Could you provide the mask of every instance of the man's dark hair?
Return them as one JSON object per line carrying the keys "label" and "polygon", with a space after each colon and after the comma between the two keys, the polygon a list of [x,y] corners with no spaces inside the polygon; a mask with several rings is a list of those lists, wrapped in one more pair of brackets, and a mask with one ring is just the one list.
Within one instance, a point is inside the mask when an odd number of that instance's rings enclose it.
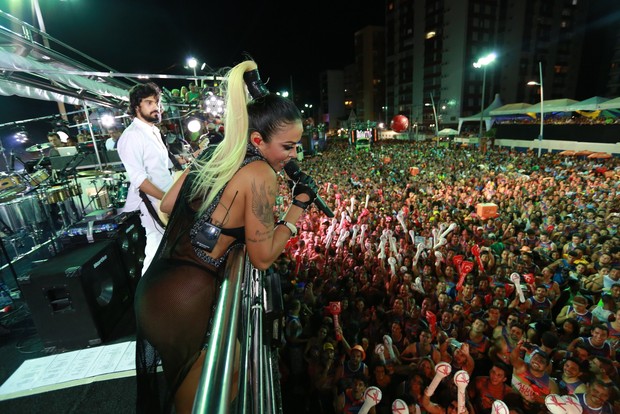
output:
{"label": "man's dark hair", "polygon": [[544,331],[541,337],[541,343],[546,346],[553,349],[557,347],[559,342],[559,339],[556,333],[552,331]]}
{"label": "man's dark hair", "polygon": [[128,114],[132,116],[136,116],[136,107],[138,107],[143,99],[151,96],[155,96],[159,100],[161,94],[161,90],[155,83],[149,82],[148,83],[135,85],[130,89],[129,94],[130,101],[129,103]]}
{"label": "man's dark hair", "polygon": [[495,361],[492,365],[502,370],[507,378],[511,378],[512,376],[512,367],[506,364],[501,361]]}
{"label": "man's dark hair", "polygon": [[608,326],[603,323],[596,323],[591,326],[591,333],[594,329],[598,329],[597,328],[606,332],[609,334],[609,330]]}

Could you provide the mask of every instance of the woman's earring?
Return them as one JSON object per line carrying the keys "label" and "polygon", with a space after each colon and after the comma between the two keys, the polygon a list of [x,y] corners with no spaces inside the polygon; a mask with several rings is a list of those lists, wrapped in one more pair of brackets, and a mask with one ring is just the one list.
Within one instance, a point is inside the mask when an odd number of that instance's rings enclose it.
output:
{"label": "woman's earring", "polygon": [[256,146],[260,145],[261,139],[257,137],[254,138],[254,144],[255,142]]}

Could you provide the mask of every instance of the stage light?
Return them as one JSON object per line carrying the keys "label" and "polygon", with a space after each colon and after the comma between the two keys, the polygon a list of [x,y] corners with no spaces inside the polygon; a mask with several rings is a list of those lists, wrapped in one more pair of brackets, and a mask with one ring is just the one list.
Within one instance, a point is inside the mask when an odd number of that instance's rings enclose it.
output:
{"label": "stage light", "polygon": [[24,143],[28,141],[29,140],[28,133],[23,126],[15,132],[14,137],[16,142],[19,143]]}
{"label": "stage light", "polygon": [[201,124],[200,120],[193,118],[194,119],[190,119],[187,125],[188,130],[193,133],[196,132],[200,131],[201,127],[202,124]]}
{"label": "stage light", "polygon": [[222,115],[224,112],[224,108],[225,104],[223,98],[219,96],[213,94],[209,94],[209,95],[205,100],[205,112],[210,113],[214,115]]}
{"label": "stage light", "polygon": [[198,85],[198,81],[196,77],[197,75],[196,66],[197,68],[198,63],[197,59],[193,58],[195,57],[191,57],[187,59],[187,64],[193,71],[194,79],[195,77],[194,82],[196,86]]}
{"label": "stage light", "polygon": [[113,115],[109,114],[105,114],[101,116],[100,121],[103,127],[105,128],[109,128],[115,125],[115,119]]}

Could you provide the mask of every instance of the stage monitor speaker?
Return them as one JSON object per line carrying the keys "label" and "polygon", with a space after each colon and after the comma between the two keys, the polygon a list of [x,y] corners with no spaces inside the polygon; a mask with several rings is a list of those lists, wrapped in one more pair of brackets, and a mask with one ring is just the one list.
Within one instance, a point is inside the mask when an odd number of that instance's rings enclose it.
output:
{"label": "stage monitor speaker", "polygon": [[116,242],[111,240],[99,242],[60,254],[34,268],[29,274],[18,278],[19,284],[45,348],[50,349],[77,349],[100,344],[107,339],[131,304],[132,298]]}
{"label": "stage monitor speaker", "polygon": [[126,273],[130,289],[134,293],[141,276],[145,254],[146,238],[145,231],[141,224],[140,217],[140,212],[122,213],[128,215],[118,230],[116,241],[118,245],[121,257]]}
{"label": "stage monitor speaker", "polygon": [[87,217],[81,221],[70,226],[64,230],[59,239],[65,249],[73,249],[102,240],[115,240],[119,248],[121,259],[131,289],[133,293],[141,276],[145,253],[146,237],[145,231],[141,224],[139,211],[132,212],[125,212],[104,218],[92,217]]}

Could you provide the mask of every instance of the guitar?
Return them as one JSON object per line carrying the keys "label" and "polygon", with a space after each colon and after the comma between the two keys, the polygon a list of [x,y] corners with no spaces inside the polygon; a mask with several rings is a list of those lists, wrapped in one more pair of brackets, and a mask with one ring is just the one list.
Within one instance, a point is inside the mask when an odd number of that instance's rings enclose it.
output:
{"label": "guitar", "polygon": [[[167,213],[162,212],[160,208],[161,200],[159,200],[156,205],[156,212],[159,218],[164,225],[165,226],[168,224],[169,220],[169,214]],[[180,177],[183,174],[184,170],[179,170],[181,171],[175,171],[173,175],[173,183],[177,181]]]}

